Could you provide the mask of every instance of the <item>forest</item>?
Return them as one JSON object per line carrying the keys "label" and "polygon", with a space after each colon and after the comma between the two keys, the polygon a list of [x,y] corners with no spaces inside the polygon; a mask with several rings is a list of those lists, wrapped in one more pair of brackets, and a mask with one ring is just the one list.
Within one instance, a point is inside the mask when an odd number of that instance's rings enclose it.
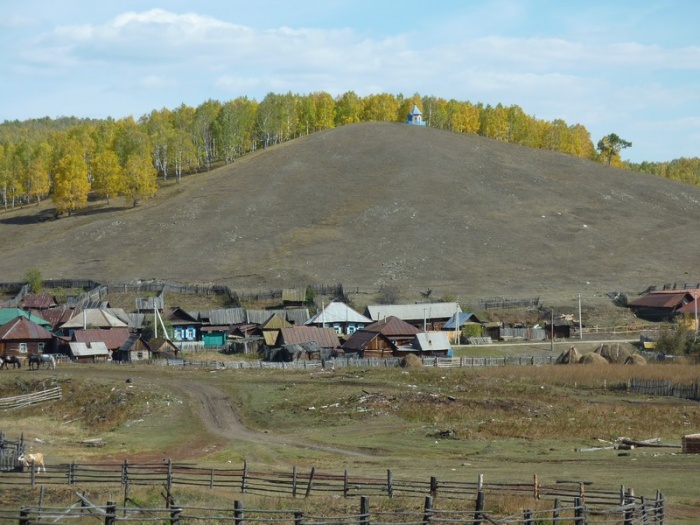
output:
{"label": "forest", "polygon": [[668,162],[632,164],[621,160],[620,150],[633,145],[614,134],[603,137],[595,147],[588,131],[582,124],[568,124],[562,120],[545,121],[528,115],[518,106],[486,105],[415,94],[409,97],[384,93],[361,97],[351,91],[334,98],[326,92],[306,94],[268,94],[260,102],[243,96],[227,102],[207,100],[195,108],[184,104],[174,109],[153,110],[139,118],[106,119],[48,118],[0,123],[0,198],[4,210],[52,198],[57,216],[74,213],[87,205],[89,199],[123,199],[133,206],[156,195],[160,180],[178,183],[183,175],[195,174],[234,160],[248,153],[319,131],[349,124],[368,121],[403,122],[414,106],[418,107],[427,126],[459,133],[469,133],[528,147],[554,151],[700,186],[700,158],[679,159]]}

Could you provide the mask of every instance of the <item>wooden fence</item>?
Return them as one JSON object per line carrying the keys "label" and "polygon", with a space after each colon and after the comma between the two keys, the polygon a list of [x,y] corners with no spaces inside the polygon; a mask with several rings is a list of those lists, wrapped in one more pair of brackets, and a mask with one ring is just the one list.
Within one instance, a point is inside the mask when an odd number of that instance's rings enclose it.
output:
{"label": "wooden fence", "polygon": [[492,483],[484,481],[484,475],[479,475],[471,482],[460,479],[440,479],[435,476],[420,480],[398,478],[389,468],[383,478],[363,475],[351,475],[347,468],[343,473],[335,474],[318,471],[315,467],[305,470],[294,467],[289,471],[253,471],[246,462],[239,468],[215,468],[186,463],[175,463],[169,460],[158,463],[135,464],[125,461],[121,463],[46,464],[46,472],[37,473],[30,468],[1,473],[2,486],[69,485],[123,485],[127,494],[129,487],[141,485],[164,485],[169,491],[174,486],[184,486],[227,489],[242,493],[281,497],[341,496],[422,497],[427,496],[461,500],[476,496],[480,491],[493,495],[530,496],[536,499],[580,498],[583,503],[594,505],[616,505],[631,501],[642,502],[632,492],[622,487],[618,490],[593,488],[591,481],[559,480],[551,484],[543,484],[535,475],[532,482],[512,483]]}
{"label": "wooden fence", "polygon": [[344,508],[334,514],[332,506],[325,509],[324,515],[306,513],[298,509],[246,509],[242,500],[234,500],[232,507],[191,506],[176,503],[169,493],[163,496],[166,500],[164,508],[144,508],[128,500],[122,507],[111,501],[103,506],[94,505],[86,496],[76,493],[79,499],[77,503],[67,508],[36,506],[24,506],[18,510],[0,511],[0,519],[27,525],[46,523],[81,523],[87,515],[95,518],[107,525],[114,525],[119,522],[159,522],[164,524],[232,522],[236,525],[261,522],[266,523],[297,525],[345,525],[396,524],[415,525],[446,524],[475,525],[496,524],[530,525],[541,524],[564,525],[590,525],[608,523],[618,523],[622,525],[663,525],[665,518],[664,502],[662,497],[651,502],[626,502],[618,506],[606,508],[595,508],[585,504],[580,498],[575,498],[568,504],[555,500],[551,508],[535,510],[526,509],[516,514],[504,516],[488,508],[485,493],[481,492],[477,495],[473,510],[440,509],[431,496],[425,496],[422,509],[380,511],[372,509],[369,496],[360,496],[357,511],[351,514],[343,514]]}
{"label": "wooden fence", "polygon": [[52,400],[57,400],[62,398],[62,392],[60,387],[54,387],[39,392],[4,398],[0,398],[0,410],[5,410],[21,408],[34,404]]}
{"label": "wooden fence", "polygon": [[627,382],[627,390],[632,392],[658,396],[666,396],[692,400],[700,401],[700,383],[696,382],[688,384],[675,383],[669,380],[644,380],[633,378]]}

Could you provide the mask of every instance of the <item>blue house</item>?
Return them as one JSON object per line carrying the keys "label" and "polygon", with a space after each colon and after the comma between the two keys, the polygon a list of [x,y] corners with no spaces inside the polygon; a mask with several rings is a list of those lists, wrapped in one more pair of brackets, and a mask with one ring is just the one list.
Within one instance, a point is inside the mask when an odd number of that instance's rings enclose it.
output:
{"label": "blue house", "polygon": [[412,111],[408,115],[406,123],[414,125],[425,126],[425,122],[422,121],[422,114],[417,105],[418,104],[414,104]]}

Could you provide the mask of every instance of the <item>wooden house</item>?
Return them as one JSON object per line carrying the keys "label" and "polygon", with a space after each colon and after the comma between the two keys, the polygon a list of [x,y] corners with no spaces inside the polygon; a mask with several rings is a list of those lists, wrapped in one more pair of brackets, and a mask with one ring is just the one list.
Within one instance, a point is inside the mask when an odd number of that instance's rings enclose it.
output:
{"label": "wooden house", "polygon": [[90,342],[92,343],[77,342],[73,341],[73,342],[68,343],[68,353],[72,361],[80,363],[98,363],[110,361],[112,359],[109,351],[103,342]]}
{"label": "wooden house", "polygon": [[628,303],[628,306],[637,317],[654,322],[665,321],[670,322],[685,305],[694,301],[694,297],[693,290],[666,290],[662,291],[654,291]]}
{"label": "wooden house", "polygon": [[364,315],[368,317],[374,321],[378,321],[390,317],[395,317],[425,331],[437,331],[441,330],[443,325],[449,321],[456,313],[461,311],[458,303],[450,302],[443,303],[424,303],[393,305],[368,305],[365,310]]}
{"label": "wooden house", "polygon": [[88,329],[94,329],[109,330],[115,328],[126,328],[128,332],[128,322],[121,319],[111,312],[103,308],[88,308],[81,310],[75,310],[69,320],[64,323],[60,326],[60,332],[64,335],[72,336],[73,332]]}
{"label": "wooden house", "polygon": [[396,317],[391,316],[373,323],[365,327],[362,331],[381,333],[389,339],[396,347],[409,345],[413,342],[415,335],[423,331],[411,324]]}
{"label": "wooden house", "polygon": [[72,333],[71,341],[89,344],[100,342],[107,348],[113,358],[116,359],[115,355],[131,336],[128,328],[124,327],[118,327],[110,329],[98,329],[76,330]]}
{"label": "wooden house", "polygon": [[281,328],[275,345],[277,347],[281,347],[292,344],[313,343],[321,349],[336,350],[340,348],[339,340],[335,331],[331,328],[323,328],[308,326],[293,326],[286,328]]}
{"label": "wooden house", "polygon": [[200,327],[201,337],[205,347],[212,348],[220,348],[226,345],[227,337],[236,325],[240,325],[245,324],[245,313],[243,308],[230,308],[226,309],[221,309],[200,311],[195,314],[201,325]]}
{"label": "wooden house", "polygon": [[306,326],[328,327],[333,328],[338,335],[346,334],[350,335],[372,323],[373,321],[367,317],[357,312],[344,303],[340,302],[331,302],[314,316],[305,322]]}
{"label": "wooden house", "polygon": [[148,344],[137,334],[131,334],[127,340],[119,347],[119,349],[112,353],[113,359],[122,362],[146,362],[150,360],[152,356],[151,350]]}
{"label": "wooden house", "polygon": [[394,356],[397,348],[395,344],[385,335],[380,332],[369,331],[365,330],[359,330],[353,334],[342,344],[341,348],[345,356],[363,358],[384,358]]}
{"label": "wooden house", "polygon": [[282,303],[285,308],[298,308],[303,307],[306,301],[306,288],[292,288],[288,289],[282,289]]}
{"label": "wooden house", "polygon": [[165,359],[177,357],[180,351],[178,347],[171,340],[164,338],[155,338],[148,341],[148,345],[151,350],[151,356],[155,359]]}
{"label": "wooden house", "polygon": [[261,325],[261,329],[265,344],[271,347],[276,345],[279,333],[282,328],[289,328],[293,326],[292,324],[288,322],[285,318],[275,313],[269,316],[267,320]]}
{"label": "wooden house", "polygon": [[188,342],[201,341],[201,323],[196,317],[179,307],[175,307],[164,310],[162,317],[169,321],[173,328],[173,340],[176,344],[179,342]]}
{"label": "wooden house", "polygon": [[414,353],[420,356],[435,357],[453,357],[453,351],[448,337],[448,333],[443,331],[437,331],[435,332],[423,332],[416,335],[410,349],[405,349],[405,347],[398,347],[396,355],[399,356],[408,355],[408,353]]}
{"label": "wooden house", "polygon": [[0,327],[0,355],[15,356],[21,358],[26,357],[31,354],[53,353],[54,349],[54,335],[45,328],[23,316],[19,316],[7,322]]}
{"label": "wooden house", "polygon": [[21,304],[22,309],[30,311],[32,310],[39,311],[47,310],[58,306],[58,302],[55,296],[47,293],[40,293],[38,294],[28,294],[22,299]]}
{"label": "wooden house", "polygon": [[464,329],[470,326],[478,327],[480,337],[483,324],[474,313],[466,312],[456,312],[446,323],[442,325],[441,331],[445,332],[453,343],[460,344],[461,339],[461,335]]}

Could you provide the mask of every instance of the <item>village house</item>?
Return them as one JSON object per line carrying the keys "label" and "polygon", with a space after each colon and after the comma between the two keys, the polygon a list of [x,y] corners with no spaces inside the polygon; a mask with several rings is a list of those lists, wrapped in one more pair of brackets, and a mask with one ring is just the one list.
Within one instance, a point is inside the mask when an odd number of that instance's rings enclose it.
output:
{"label": "village house", "polygon": [[650,321],[656,322],[663,321],[672,321],[682,307],[694,301],[696,290],[665,290],[661,291],[654,291],[628,303],[628,306],[637,317]]}
{"label": "village house", "polygon": [[390,305],[368,305],[365,310],[364,315],[376,322],[389,317],[396,317],[424,331],[440,331],[443,325],[447,322],[458,312],[462,311],[458,303],[452,302],[441,302],[437,303],[425,303]]}
{"label": "village house", "polygon": [[19,358],[24,358],[33,354],[53,353],[54,349],[54,335],[42,326],[23,316],[18,316],[11,320],[0,326],[0,355],[7,356],[15,356]]}
{"label": "village house", "polygon": [[306,322],[306,325],[322,327],[329,327],[334,329],[338,335],[346,334],[350,335],[372,323],[373,321],[367,317],[355,311],[344,303],[335,301],[330,303],[326,306],[314,316]]}

